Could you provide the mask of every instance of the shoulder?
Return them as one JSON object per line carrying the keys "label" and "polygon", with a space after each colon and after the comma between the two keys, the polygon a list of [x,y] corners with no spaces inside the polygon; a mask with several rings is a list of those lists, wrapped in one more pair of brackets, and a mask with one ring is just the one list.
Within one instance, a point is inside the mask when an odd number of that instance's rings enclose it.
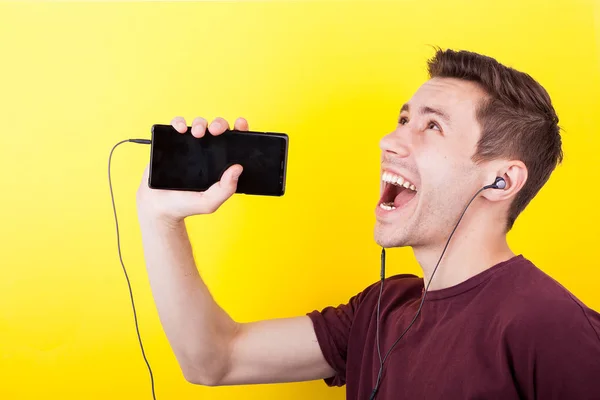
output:
{"label": "shoulder", "polygon": [[590,399],[600,392],[600,362],[600,314],[585,305],[562,285],[527,260],[522,259],[516,267],[500,276],[495,290],[502,288],[504,295],[498,298],[499,303],[494,316],[498,325],[489,325],[501,333],[501,345],[519,388],[524,397],[532,399],[567,398]]}
{"label": "shoulder", "polygon": [[514,272],[517,279],[513,280],[514,287],[504,299],[505,303],[499,307],[499,314],[505,314],[503,330],[502,344],[521,391],[528,394],[527,398],[545,399],[550,398],[565,398],[590,399],[600,392],[600,362],[600,314],[585,305],[568,290],[548,275],[529,262],[524,262]]}
{"label": "shoulder", "polygon": [[505,306],[499,307],[506,320],[507,333],[513,340],[524,341],[530,344],[551,345],[555,341],[579,339],[584,339],[600,348],[600,314],[588,307],[567,289],[528,260],[523,259],[514,279],[514,286],[509,295],[504,298]]}
{"label": "shoulder", "polygon": [[[367,329],[377,303],[381,287],[381,281],[377,281],[351,297],[346,303],[335,306],[328,306],[321,310],[315,310],[307,314],[313,322],[316,337],[325,359],[336,372],[335,376],[326,380],[327,384],[331,386],[343,385],[346,381],[346,366],[351,338],[356,338],[356,332]],[[398,275],[385,279],[383,288],[382,302],[400,298],[411,292],[411,288],[418,288],[423,282],[413,275]],[[393,293],[395,289],[399,293]]]}

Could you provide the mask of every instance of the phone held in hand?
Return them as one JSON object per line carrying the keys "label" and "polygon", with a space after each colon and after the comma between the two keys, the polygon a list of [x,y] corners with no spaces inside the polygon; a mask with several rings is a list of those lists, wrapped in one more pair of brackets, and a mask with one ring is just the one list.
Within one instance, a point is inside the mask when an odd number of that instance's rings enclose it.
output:
{"label": "phone held in hand", "polygon": [[151,155],[148,187],[155,189],[192,191],[204,191],[219,180],[227,168],[235,164],[243,165],[243,171],[239,179],[236,193],[242,193],[251,195],[282,196],[285,191],[289,135],[282,133],[260,132],[229,130],[218,136],[213,136],[208,132],[201,138],[193,137],[190,126],[184,134],[179,133],[172,125],[152,125]]}

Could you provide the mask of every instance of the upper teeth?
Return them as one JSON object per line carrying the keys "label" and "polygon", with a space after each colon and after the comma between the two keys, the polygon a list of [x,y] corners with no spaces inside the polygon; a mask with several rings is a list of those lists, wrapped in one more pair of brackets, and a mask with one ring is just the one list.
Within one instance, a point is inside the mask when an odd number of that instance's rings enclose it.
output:
{"label": "upper teeth", "polygon": [[383,173],[382,178],[383,181],[389,183],[393,184],[397,186],[401,186],[407,188],[411,190],[416,191],[416,188],[414,184],[413,184],[405,178],[399,175],[394,174],[387,171]]}

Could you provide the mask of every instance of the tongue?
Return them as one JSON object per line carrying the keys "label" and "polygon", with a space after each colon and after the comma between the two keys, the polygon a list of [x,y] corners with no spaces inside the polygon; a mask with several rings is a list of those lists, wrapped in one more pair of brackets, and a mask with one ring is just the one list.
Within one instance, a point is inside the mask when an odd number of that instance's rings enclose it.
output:
{"label": "tongue", "polygon": [[408,189],[404,189],[400,191],[400,192],[394,199],[394,206],[397,208],[404,206],[407,203],[416,195],[416,192]]}

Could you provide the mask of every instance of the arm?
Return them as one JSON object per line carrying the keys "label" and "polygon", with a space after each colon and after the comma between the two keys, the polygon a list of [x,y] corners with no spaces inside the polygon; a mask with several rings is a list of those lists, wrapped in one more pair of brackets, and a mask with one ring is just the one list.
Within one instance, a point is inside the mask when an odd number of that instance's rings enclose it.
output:
{"label": "arm", "polygon": [[333,375],[333,370],[326,362],[318,344],[312,323],[307,316],[242,324],[237,323],[215,302],[197,270],[184,222],[167,223],[142,212],[139,213],[147,268],[153,295],[162,325],[185,377],[189,382],[205,385],[227,385],[300,381],[326,378]]}
{"label": "arm", "polygon": [[[204,192],[153,190],[148,187],[148,167],[145,172],[137,194],[138,213],[149,280],[161,323],[185,377],[189,382],[206,385],[226,385],[310,380],[332,376],[333,370],[324,359],[311,321],[308,316],[242,324],[235,322],[214,300],[197,270],[185,225],[184,219],[189,216],[215,212],[236,190],[237,180],[242,171],[241,165],[233,165],[225,172],[220,181]],[[197,117],[192,124],[191,134],[199,138],[206,134],[219,135],[229,128],[227,121],[221,118],[216,119],[207,130],[207,120]],[[188,130],[184,118],[175,118],[172,122],[173,127],[182,134]],[[248,123],[240,117],[235,124],[235,130],[248,130]]]}

